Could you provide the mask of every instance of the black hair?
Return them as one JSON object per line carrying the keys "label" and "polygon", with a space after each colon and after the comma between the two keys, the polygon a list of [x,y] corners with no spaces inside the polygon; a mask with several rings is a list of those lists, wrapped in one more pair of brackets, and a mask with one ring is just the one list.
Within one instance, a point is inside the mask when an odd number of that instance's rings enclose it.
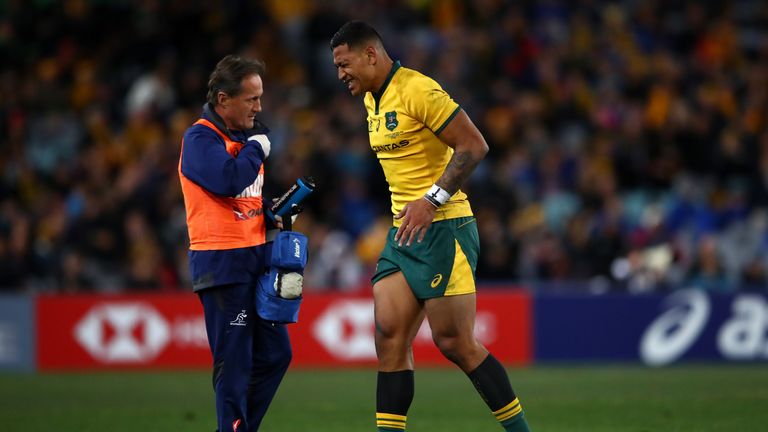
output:
{"label": "black hair", "polygon": [[346,22],[335,34],[330,41],[331,49],[334,49],[339,46],[346,44],[351,48],[356,48],[368,42],[375,41],[382,42],[382,39],[378,32],[370,25],[365,22],[357,20]]}
{"label": "black hair", "polygon": [[243,58],[233,55],[228,55],[219,61],[209,78],[208,85],[207,101],[213,106],[217,106],[218,92],[223,92],[230,96],[237,96],[241,91],[241,84],[243,79],[251,75],[256,75],[263,76],[266,70],[265,64],[261,60]]}

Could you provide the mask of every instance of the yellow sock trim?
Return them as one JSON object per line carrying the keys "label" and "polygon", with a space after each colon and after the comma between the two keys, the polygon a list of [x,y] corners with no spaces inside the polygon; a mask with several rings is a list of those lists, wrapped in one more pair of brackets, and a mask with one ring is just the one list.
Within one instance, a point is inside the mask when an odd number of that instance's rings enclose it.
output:
{"label": "yellow sock trim", "polygon": [[388,427],[398,429],[405,430],[405,423],[398,423],[381,421],[377,421],[377,427]]}
{"label": "yellow sock trim", "polygon": [[522,408],[519,404],[518,406],[507,414],[500,416],[497,417],[497,420],[501,422],[509,419],[517,415],[521,412],[522,412]]}
{"label": "yellow sock trim", "polygon": [[398,429],[405,430],[406,424],[406,416],[402,415],[384,413],[380,413],[376,412],[376,421],[377,427],[386,427]]}
{"label": "yellow sock trim", "polygon": [[493,411],[493,415],[497,418],[498,421],[503,421],[508,419],[514,416],[519,413],[522,409],[519,401],[516,397],[512,402],[500,409],[496,411]]}
{"label": "yellow sock trim", "polygon": [[507,405],[499,409],[500,410],[492,411],[495,416],[500,414],[510,409],[514,408],[514,406],[519,404],[519,402],[518,398],[515,398]]}
{"label": "yellow sock trim", "polygon": [[383,413],[376,413],[376,417],[378,421],[378,419],[385,420],[392,420],[405,422],[406,420],[406,416],[402,415],[391,414]]}

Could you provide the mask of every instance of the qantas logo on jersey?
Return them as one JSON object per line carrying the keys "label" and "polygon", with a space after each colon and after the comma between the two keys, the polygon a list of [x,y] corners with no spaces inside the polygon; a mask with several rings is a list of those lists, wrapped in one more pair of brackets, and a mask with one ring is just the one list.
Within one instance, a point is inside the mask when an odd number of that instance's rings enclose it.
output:
{"label": "qantas logo on jersey", "polygon": [[396,143],[392,143],[380,145],[376,145],[372,146],[373,151],[377,153],[383,151],[389,151],[408,146],[411,143],[407,140],[403,140]]}
{"label": "qantas logo on jersey", "polygon": [[259,208],[255,209],[241,209],[233,207],[233,211],[234,217],[236,221],[244,221],[252,219],[256,217],[260,217],[263,213],[263,209]]}

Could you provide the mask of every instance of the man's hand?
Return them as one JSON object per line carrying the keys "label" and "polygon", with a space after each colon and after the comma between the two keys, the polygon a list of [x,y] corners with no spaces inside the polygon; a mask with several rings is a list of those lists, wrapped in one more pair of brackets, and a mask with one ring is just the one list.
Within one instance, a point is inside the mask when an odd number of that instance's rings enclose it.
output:
{"label": "man's hand", "polygon": [[[280,229],[284,228],[282,217],[278,215],[275,215],[275,226]],[[294,214],[292,215],[291,216],[291,224],[292,226],[295,222],[298,216],[298,214]]]}
{"label": "man's hand", "polygon": [[[299,205],[293,204],[290,214],[291,222],[291,226],[293,225],[298,217],[299,213],[303,212],[303,206]],[[274,215],[275,221],[275,226],[281,230],[284,228],[282,216]],[[279,198],[272,198],[272,204],[276,203]]]}
{"label": "man's hand", "polygon": [[434,217],[436,211],[436,207],[423,198],[407,203],[400,213],[395,216],[395,219],[402,219],[402,222],[394,238],[398,243],[398,246],[402,247],[404,241],[406,241],[406,246],[410,246],[415,237],[420,244],[423,239]]}
{"label": "man's hand", "polygon": [[270,153],[271,149],[271,143],[268,137],[264,134],[259,134],[248,137],[248,141],[260,146],[264,154],[264,159],[267,159]]}

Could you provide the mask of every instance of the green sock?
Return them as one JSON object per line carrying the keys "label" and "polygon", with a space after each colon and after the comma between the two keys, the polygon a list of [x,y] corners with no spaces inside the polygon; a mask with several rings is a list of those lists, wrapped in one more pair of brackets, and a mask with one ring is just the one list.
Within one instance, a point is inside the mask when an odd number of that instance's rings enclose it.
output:
{"label": "green sock", "polygon": [[530,432],[522,407],[511,386],[505,370],[495,357],[489,354],[483,362],[474,370],[467,374],[477,391],[489,407],[496,418],[507,432]]}

